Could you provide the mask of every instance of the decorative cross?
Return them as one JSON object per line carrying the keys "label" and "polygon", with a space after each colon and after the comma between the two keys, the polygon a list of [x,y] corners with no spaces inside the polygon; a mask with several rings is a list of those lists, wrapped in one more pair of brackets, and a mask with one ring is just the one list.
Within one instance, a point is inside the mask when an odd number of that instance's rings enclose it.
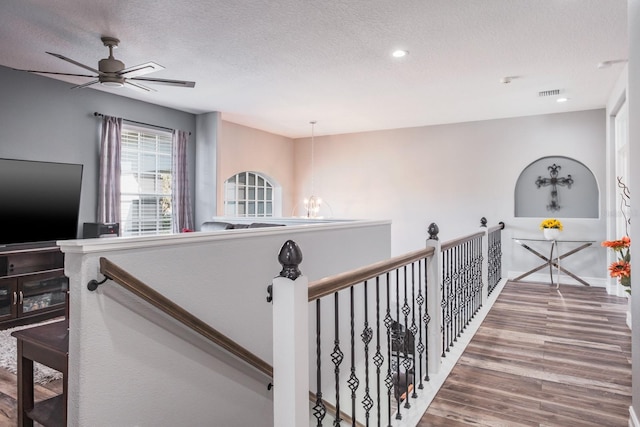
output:
{"label": "decorative cross", "polygon": [[549,205],[547,205],[547,209],[553,211],[557,211],[561,208],[558,202],[558,195],[557,186],[567,186],[567,188],[571,188],[571,186],[574,182],[570,174],[566,177],[558,177],[559,170],[561,169],[561,166],[554,164],[548,167],[550,174],[550,178],[542,178],[540,175],[536,181],[537,188],[544,186],[551,186],[551,201]]}

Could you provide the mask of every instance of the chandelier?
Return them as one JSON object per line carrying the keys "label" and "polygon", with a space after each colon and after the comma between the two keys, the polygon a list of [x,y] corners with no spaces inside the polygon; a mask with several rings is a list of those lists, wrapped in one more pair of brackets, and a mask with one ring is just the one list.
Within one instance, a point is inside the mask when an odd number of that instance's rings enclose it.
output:
{"label": "chandelier", "polygon": [[318,217],[318,216],[322,202],[321,198],[314,195],[314,139],[314,130],[316,121],[310,121],[311,127],[311,196],[304,199],[304,204],[307,218],[314,218]]}

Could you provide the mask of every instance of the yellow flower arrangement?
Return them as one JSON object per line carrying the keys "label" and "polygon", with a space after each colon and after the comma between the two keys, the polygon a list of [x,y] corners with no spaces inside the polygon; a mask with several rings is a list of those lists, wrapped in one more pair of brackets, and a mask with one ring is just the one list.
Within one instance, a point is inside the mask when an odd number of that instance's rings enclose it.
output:
{"label": "yellow flower arrangement", "polygon": [[562,230],[563,230],[563,226],[561,222],[557,219],[553,218],[550,218],[543,220],[541,224],[540,225],[540,229],[551,228]]}

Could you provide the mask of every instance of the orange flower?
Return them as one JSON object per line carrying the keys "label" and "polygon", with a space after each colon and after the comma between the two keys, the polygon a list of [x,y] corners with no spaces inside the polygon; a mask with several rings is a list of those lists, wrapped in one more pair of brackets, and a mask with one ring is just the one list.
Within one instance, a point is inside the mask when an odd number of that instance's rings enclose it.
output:
{"label": "orange flower", "polygon": [[623,260],[621,260],[612,263],[609,267],[610,277],[631,277],[631,267],[630,263]]}
{"label": "orange flower", "polygon": [[627,236],[625,236],[620,239],[621,240],[605,241],[601,243],[602,246],[610,248],[616,251],[619,251],[625,248],[629,248],[631,243],[631,239]]}

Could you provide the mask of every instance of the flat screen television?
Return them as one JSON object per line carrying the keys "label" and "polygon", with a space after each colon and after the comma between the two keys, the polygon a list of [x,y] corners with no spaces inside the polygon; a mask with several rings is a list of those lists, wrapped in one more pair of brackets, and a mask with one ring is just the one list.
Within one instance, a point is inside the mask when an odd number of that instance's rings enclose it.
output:
{"label": "flat screen television", "polygon": [[78,230],[78,222],[83,166],[79,164],[60,163],[9,159],[0,159],[0,246],[33,243],[44,243],[77,238]]}

